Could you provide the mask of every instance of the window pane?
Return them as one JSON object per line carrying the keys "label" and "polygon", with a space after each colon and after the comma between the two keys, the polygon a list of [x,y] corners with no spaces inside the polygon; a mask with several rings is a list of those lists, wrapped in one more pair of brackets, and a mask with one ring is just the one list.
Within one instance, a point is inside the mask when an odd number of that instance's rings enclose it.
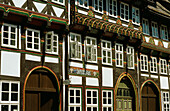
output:
{"label": "window pane", "polygon": [[2,105],[1,107],[2,111],[9,111],[9,106],[7,105]]}
{"label": "window pane", "polygon": [[2,91],[9,91],[9,83],[2,83]]}
{"label": "window pane", "polygon": [[2,95],[2,101],[9,101],[9,93],[7,93],[3,92]]}
{"label": "window pane", "polygon": [[18,101],[18,93],[11,93],[11,101]]}
{"label": "window pane", "polygon": [[11,111],[18,111],[18,106],[16,105],[11,105]]}

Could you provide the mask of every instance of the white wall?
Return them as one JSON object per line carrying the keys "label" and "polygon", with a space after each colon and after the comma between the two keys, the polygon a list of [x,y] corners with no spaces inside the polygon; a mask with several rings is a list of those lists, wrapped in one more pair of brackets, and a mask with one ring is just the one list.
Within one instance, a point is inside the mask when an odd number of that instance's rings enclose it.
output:
{"label": "white wall", "polygon": [[102,67],[102,86],[113,87],[113,69],[112,68],[108,68]]}

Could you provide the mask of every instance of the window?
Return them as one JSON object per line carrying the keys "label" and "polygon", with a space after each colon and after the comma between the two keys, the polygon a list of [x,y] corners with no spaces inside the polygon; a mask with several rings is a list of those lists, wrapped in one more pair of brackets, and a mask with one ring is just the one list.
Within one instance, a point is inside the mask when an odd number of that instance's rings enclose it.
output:
{"label": "window", "polygon": [[109,0],[109,14],[113,16],[117,16],[117,1],[115,0]]}
{"label": "window", "polygon": [[138,24],[140,23],[140,15],[139,17],[140,13],[139,15],[139,9],[134,7],[132,7],[132,22]]}
{"label": "window", "polygon": [[79,88],[69,88],[69,111],[81,111],[81,89]]}
{"label": "window", "polygon": [[160,64],[159,62],[160,69],[160,73],[163,74],[167,74],[167,63],[165,59],[160,59]]}
{"label": "window", "polygon": [[153,73],[157,73],[157,61],[156,57],[151,57],[150,64],[150,72]]}
{"label": "window", "polygon": [[158,37],[158,27],[156,22],[152,22],[151,25],[152,23],[152,36],[154,37]]}
{"label": "window", "polygon": [[110,64],[111,66],[112,62],[112,53],[111,42],[102,40],[102,63],[105,64]]}
{"label": "window", "polygon": [[5,81],[1,81],[0,84],[0,89],[1,87],[0,94],[0,110],[3,111],[19,111],[19,92],[20,88],[19,86],[19,82],[13,82]]}
{"label": "window", "polygon": [[86,37],[86,57],[88,62],[95,62],[96,64],[97,60],[97,45],[96,38]]}
{"label": "window", "polygon": [[27,50],[40,51],[40,31],[31,29],[27,29],[26,32],[26,48]]}
{"label": "window", "polygon": [[163,111],[169,111],[170,110],[169,105],[169,92],[163,92],[162,96],[163,95],[162,101],[163,99]]}
{"label": "window", "polygon": [[18,30],[17,26],[9,24],[3,24],[2,27],[1,31],[2,33],[1,34],[2,46],[10,47],[17,48],[17,40]]}
{"label": "window", "polygon": [[147,19],[143,19],[142,21],[143,25],[142,24],[143,28],[143,33],[149,35],[149,24]]}
{"label": "window", "polygon": [[48,32],[46,35],[46,52],[54,54],[58,54],[58,35],[54,34],[54,32]]}
{"label": "window", "polygon": [[134,48],[129,46],[128,46],[126,50],[127,50],[127,64],[129,69],[133,69],[134,67]]}
{"label": "window", "polygon": [[113,105],[112,101],[113,103],[112,97],[113,99],[112,95],[112,91],[104,90],[102,92],[102,105],[103,111],[113,111],[113,106],[112,103]]}
{"label": "window", "polygon": [[163,25],[161,25],[160,31],[161,29],[160,33],[161,39],[168,40],[168,34],[167,27]]}
{"label": "window", "polygon": [[70,33],[70,52],[71,50],[70,55],[72,59],[76,59],[81,60],[82,58],[82,49],[81,36],[77,34],[73,33]]}
{"label": "window", "polygon": [[64,5],[65,0],[52,0],[52,2],[58,3]]}
{"label": "window", "polygon": [[129,5],[125,4],[126,3],[121,3],[120,6],[120,11],[121,19],[125,20],[129,20]]}
{"label": "window", "polygon": [[116,64],[117,67],[123,67],[123,45],[121,44],[116,44],[115,47],[116,50],[115,50]]}
{"label": "window", "polygon": [[141,71],[148,71],[148,56],[146,55],[140,55],[140,59]]}
{"label": "window", "polygon": [[94,6],[95,11],[102,12],[103,10],[103,0],[93,0]]}
{"label": "window", "polygon": [[88,7],[89,5],[89,1],[87,0],[77,0],[79,1],[79,5],[84,7]]}
{"label": "window", "polygon": [[86,111],[98,111],[98,90],[93,90],[87,89],[86,92]]}

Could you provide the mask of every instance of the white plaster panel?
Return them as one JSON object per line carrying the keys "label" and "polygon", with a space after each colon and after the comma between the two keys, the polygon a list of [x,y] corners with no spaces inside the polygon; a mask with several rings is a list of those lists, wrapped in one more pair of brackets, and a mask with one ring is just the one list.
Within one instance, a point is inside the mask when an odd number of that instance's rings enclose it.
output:
{"label": "white plaster panel", "polygon": [[80,13],[86,15],[87,15],[87,12],[82,10],[78,9],[78,13]]}
{"label": "white plaster panel", "polygon": [[149,75],[147,74],[141,74],[141,76],[149,77]]}
{"label": "white plaster panel", "polygon": [[113,69],[111,68],[106,68],[102,67],[102,85],[104,86],[113,87]]}
{"label": "white plaster panel", "polygon": [[60,17],[61,15],[64,11],[65,10],[57,7],[52,6],[57,17]]}
{"label": "white plaster panel", "polygon": [[86,68],[89,69],[94,70],[98,70],[98,66],[96,65],[88,65],[87,63]]}
{"label": "white plaster panel", "polygon": [[155,45],[158,45],[158,40],[154,39]]}
{"label": "white plaster panel", "polygon": [[46,4],[35,2],[33,2],[36,7],[38,11],[39,12],[40,12],[45,8]]}
{"label": "white plaster panel", "polygon": [[158,76],[152,75],[151,74],[151,78],[158,78]]}
{"label": "white plaster panel", "polygon": [[109,19],[109,22],[116,23],[116,21],[112,20]]}
{"label": "white plaster panel", "polygon": [[165,48],[168,48],[168,42],[164,42],[163,40],[163,44]]}
{"label": "white plaster panel", "polygon": [[122,26],[128,27],[128,24],[122,24]]}
{"label": "white plaster panel", "polygon": [[26,54],[25,57],[26,60],[35,61],[36,61],[40,62],[41,58],[40,56],[30,55],[31,54]]}
{"label": "white plaster panel", "polygon": [[102,16],[95,15],[95,18],[102,19]]}
{"label": "white plaster panel", "polygon": [[21,8],[26,1],[27,0],[12,0],[14,4],[16,7],[20,7]]}
{"label": "white plaster panel", "polygon": [[54,63],[59,63],[59,59],[57,58],[49,57],[45,57],[45,62]]}
{"label": "white plaster panel", "polygon": [[1,75],[5,75],[10,76],[20,77],[20,58],[21,54],[20,53],[16,53],[12,52],[2,51],[1,54]]}
{"label": "white plaster panel", "polygon": [[144,36],[146,37],[145,38],[146,42],[149,42],[149,37]]}
{"label": "white plaster panel", "polygon": [[70,62],[70,64],[68,65],[75,67],[83,68],[83,64],[82,63]]}
{"label": "white plaster panel", "polygon": [[70,84],[77,84],[81,85],[82,83],[82,77],[76,76],[69,76],[69,80],[71,81]]}
{"label": "white plaster panel", "polygon": [[140,30],[138,28],[134,28],[136,30]]}
{"label": "white plaster panel", "polygon": [[94,78],[86,77],[86,85],[95,86],[99,86],[99,83],[98,78]]}
{"label": "white plaster panel", "polygon": [[168,77],[161,77],[160,75],[160,85],[161,89],[169,89]]}

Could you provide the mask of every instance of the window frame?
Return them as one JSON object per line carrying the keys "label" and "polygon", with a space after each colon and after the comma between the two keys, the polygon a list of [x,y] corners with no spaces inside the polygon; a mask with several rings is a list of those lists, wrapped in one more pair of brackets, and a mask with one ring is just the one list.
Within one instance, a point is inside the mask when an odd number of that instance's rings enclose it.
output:
{"label": "window frame", "polygon": [[[101,44],[102,54],[102,64],[108,65],[112,65],[112,46],[111,41],[102,40]],[[106,63],[103,62],[103,56],[104,58],[103,53],[104,49],[106,52]],[[108,54],[108,52],[110,52],[111,56],[110,57],[111,61],[110,59],[111,63],[108,63],[108,57],[109,59]],[[103,42],[107,43],[106,44],[106,48],[104,47],[103,46]],[[110,44],[110,48],[107,48],[108,42]]]}
{"label": "window frame", "polygon": [[[81,35],[76,33],[70,32],[69,37],[69,52],[70,54],[69,55],[70,59],[75,60],[82,60],[82,42],[81,37],[82,39]],[[80,54],[81,52],[80,57],[80,58],[75,57],[77,58],[75,58],[71,57],[71,43],[75,42],[76,41],[72,41],[71,38],[71,34],[75,35],[76,36],[80,36],[80,42],[76,42],[78,43],[76,44],[80,46]]]}
{"label": "window frame", "polygon": [[[137,8],[133,6],[132,7],[132,23],[138,25],[140,25],[140,12],[139,8]],[[133,22],[133,9],[135,9],[135,16],[134,14],[135,18],[135,22]],[[137,17],[136,10],[138,10],[138,15],[139,23],[137,23]]]}
{"label": "window frame", "polygon": [[55,1],[57,0],[51,0],[51,2],[60,4],[61,5],[65,5],[65,0],[63,0],[63,2],[62,4],[59,0]]}
{"label": "window frame", "polygon": [[[55,34],[54,31],[50,31],[52,32],[47,32],[46,35],[46,41],[45,45],[46,43],[45,48],[45,52],[50,54],[54,54],[58,55],[59,46],[58,45],[59,40],[58,34]],[[48,52],[47,45],[47,35],[50,34],[51,34],[51,48]],[[54,40],[54,36],[58,37],[57,38],[56,42],[58,43],[56,44],[57,46],[54,47],[57,47],[57,52],[55,52],[53,51],[54,45],[53,44]]]}
{"label": "window frame", "polygon": [[[120,18],[121,20],[129,22],[129,5],[127,3],[121,2],[120,5]],[[124,13],[124,18],[121,17],[121,13],[122,15],[121,11],[121,7],[122,3],[124,6],[124,10],[123,15]],[[128,16],[127,14],[128,18],[127,20],[126,18],[126,11],[125,6],[128,6]]]}
{"label": "window frame", "polygon": [[[80,0],[77,0],[77,5],[84,8],[89,9],[89,0],[84,0],[83,1],[83,5],[80,4]],[[87,1],[87,8],[84,3],[86,2],[84,1]]]}
{"label": "window frame", "polygon": [[[161,25],[161,27],[160,27],[160,37],[161,37],[161,39],[163,39],[163,40],[168,40],[168,29],[167,29],[167,26],[164,25]],[[162,37],[162,27],[164,27],[165,30],[164,30],[165,32],[164,33],[167,33],[167,35],[164,34],[165,35],[165,37]],[[167,36],[167,37],[166,37]]]}
{"label": "window frame", "polygon": [[97,0],[98,9],[97,10],[95,9],[96,5],[95,4],[95,0],[93,0],[93,5],[95,13],[96,12],[104,14],[103,13],[103,0],[100,1],[102,1],[102,5],[101,8],[102,6],[102,11],[100,11],[99,6],[99,4],[100,0]]}
{"label": "window frame", "polygon": [[[19,111],[20,109],[20,82],[18,81],[9,81],[4,80],[0,81],[0,111],[1,111],[1,106],[3,105],[7,105],[8,107],[8,111],[12,110],[11,109],[12,104],[13,105],[17,106],[17,110]],[[9,91],[4,91],[7,92],[8,92],[9,96],[8,100],[9,99],[10,100],[6,101],[2,101],[2,92],[5,92],[3,91],[2,90],[2,84],[4,83],[8,83],[9,85]],[[19,100],[15,101],[12,101],[11,98],[11,94],[13,93],[17,93],[18,95],[17,94],[18,98],[17,99]],[[17,84],[18,86],[18,91],[16,92],[12,92],[11,89],[12,91],[12,86],[11,88],[12,84]]]}
{"label": "window frame", "polygon": [[[69,111],[71,111],[70,108],[70,107],[74,107],[75,109],[74,111],[76,111],[76,109],[75,107],[80,107],[80,111],[82,111],[82,94],[81,96],[82,92],[82,89],[78,87],[76,88],[70,87],[68,93],[68,105]],[[73,95],[74,99],[74,102],[77,96],[75,95],[77,90],[81,91],[80,92],[80,96],[78,96],[80,99],[80,103],[78,104],[72,103],[74,104],[70,103],[70,90],[74,90],[74,97]]]}
{"label": "window frame", "polygon": [[[160,59],[159,62],[159,70],[160,74],[167,74],[167,63],[166,59]],[[165,67],[160,67],[162,66],[161,61],[166,63],[162,65]],[[163,69],[163,72],[161,72],[161,69]],[[165,68],[166,66],[166,70]]]}
{"label": "window frame", "polygon": [[[146,72],[148,72],[148,56],[143,54],[141,54],[140,57],[140,67],[141,71]],[[142,63],[141,63],[143,60],[143,62],[144,67],[143,65],[144,69],[142,69]],[[143,57],[144,60],[141,59],[142,55]],[[145,66],[147,66],[147,69],[145,69]],[[145,59],[144,58],[146,58],[146,62]],[[145,65],[145,63],[146,63],[146,64]]]}
{"label": "window frame", "polygon": [[[87,108],[90,107],[91,107],[92,110],[90,111],[94,111],[93,110],[92,108],[97,107],[97,111],[99,110],[98,106],[99,104],[98,99],[99,101],[98,97],[99,99],[98,89],[86,89],[86,111],[87,111]],[[97,93],[97,102],[96,100],[97,104],[91,104],[87,104],[87,98],[88,100],[87,91],[90,91],[91,93],[91,97],[90,96],[91,100],[91,103],[93,102],[93,98],[94,98],[92,95],[93,95],[93,91],[96,91]]]}
{"label": "window frame", "polygon": [[[92,37],[88,36],[86,36],[85,41],[85,45],[84,49],[86,50],[84,50],[86,57],[86,61],[89,62],[93,63],[97,63],[97,44],[97,38]],[[88,55],[87,57],[88,54],[87,47],[91,47],[91,49],[96,49],[96,61],[88,60]],[[90,44],[87,44],[87,39],[90,39]],[[94,45],[92,44],[92,40],[95,40],[95,43],[96,45]],[[95,54],[94,53],[92,54],[91,55],[91,56]]]}
{"label": "window frame", "polygon": [[[157,58],[156,57],[151,57],[151,60],[150,60],[150,71],[151,73],[157,73],[158,71],[157,71]],[[154,59],[156,61],[156,63],[154,63]],[[153,67],[153,71],[151,70],[152,68]],[[156,70],[154,70],[155,68]],[[153,64],[153,66],[152,65]],[[156,64],[154,65],[154,64]],[[156,66],[155,66],[156,65]]]}
{"label": "window frame", "polygon": [[[3,47],[17,48],[18,47],[18,40],[20,37],[18,37],[18,35],[21,36],[20,31],[21,30],[20,27],[18,28],[18,26],[17,25],[9,24],[8,23],[4,23],[1,28],[1,44]],[[8,44],[5,44],[3,43],[3,39],[4,37],[3,37],[4,34],[3,33],[4,32],[4,26],[7,26],[8,27],[8,38],[7,39],[8,39]],[[11,45],[10,43],[12,43],[10,41],[11,40],[11,27],[15,28],[15,39],[14,40],[15,40],[15,45]],[[18,30],[19,30],[19,31]],[[18,33],[19,32],[19,33]]]}
{"label": "window frame", "polygon": [[[35,51],[36,52],[40,52],[41,48],[41,47],[40,44],[41,46],[40,37],[40,31],[38,30],[33,29],[29,28],[27,28],[26,31],[26,50]],[[32,43],[31,41],[32,47],[33,48],[28,48],[27,45],[27,39],[28,35],[27,35],[29,30],[30,31],[33,33],[32,38]],[[33,37],[34,33],[32,32],[37,32],[39,35],[38,40],[39,44],[38,45],[38,49],[34,49],[34,35]]]}
{"label": "window frame", "polygon": [[[142,28],[143,28],[142,32],[144,33],[145,35],[150,35],[150,29],[149,29],[149,21],[148,21],[149,20],[144,18],[142,19]],[[146,32],[144,32],[144,28]],[[145,27],[144,27],[144,24],[145,24]],[[148,29],[145,28],[148,27]],[[146,25],[147,22],[147,25]],[[146,22],[144,23],[144,22]]]}
{"label": "window frame", "polygon": [[[154,37],[158,38],[159,37],[158,32],[158,26],[157,22],[152,21],[151,23],[152,35]],[[154,30],[153,32],[153,27],[152,27],[154,24]],[[156,26],[157,24],[157,27]],[[156,30],[157,29],[157,32]]]}
{"label": "window frame", "polygon": [[[134,51],[134,47],[128,46],[126,49],[127,54],[126,52],[127,56],[127,63],[128,61],[128,55],[129,55],[133,56],[132,59],[133,57],[132,63],[133,63],[132,67],[130,67],[128,66],[128,69],[134,69]],[[131,51],[130,52],[129,54],[128,49],[129,47]],[[132,50],[133,52],[131,52]],[[128,65],[128,63],[126,64]]]}
{"label": "window frame", "polygon": [[[109,0],[108,3],[108,12],[109,16],[111,16],[117,18],[117,11],[118,9],[117,4],[117,0],[112,0]],[[110,5],[112,5],[112,9],[111,10],[110,7]],[[112,4],[110,4],[110,1],[112,1]],[[116,6],[114,3],[114,1],[116,2]],[[116,12],[116,15],[114,15],[114,12]],[[115,7],[116,7],[116,10],[113,9]],[[110,10],[112,11],[112,13],[111,15]]]}
{"label": "window frame", "polygon": [[[167,91],[162,91],[162,107],[163,111],[168,111],[167,106],[168,104],[169,106],[169,111],[170,109],[170,105],[169,96],[169,92]],[[164,110],[164,106],[166,105],[166,108]],[[167,96],[168,93],[168,98]],[[165,97],[164,95],[165,93]],[[165,100],[167,101],[164,101]]]}
{"label": "window frame", "polygon": [[[113,91],[111,90],[102,90],[102,109],[105,107],[107,108],[107,111],[108,111],[108,108],[111,107],[111,111],[113,111]],[[103,103],[104,99],[103,94],[103,92],[106,92],[108,96],[108,92],[111,92],[111,104],[106,104]],[[108,99],[110,99],[107,97],[109,96],[105,97],[107,102],[108,103]],[[103,111],[104,111],[104,110],[103,109]]]}
{"label": "window frame", "polygon": [[[116,43],[115,46],[115,58],[116,62],[114,63],[116,63],[116,67],[124,67],[124,56],[123,51],[124,53],[123,48],[123,44]],[[119,65],[119,63],[117,66],[117,55],[116,57],[117,52],[119,54],[119,58],[122,53],[122,64],[123,65]],[[120,48],[120,45],[122,47],[122,51],[117,51],[116,48],[117,44]],[[120,62],[121,60],[119,59],[118,61]]]}

